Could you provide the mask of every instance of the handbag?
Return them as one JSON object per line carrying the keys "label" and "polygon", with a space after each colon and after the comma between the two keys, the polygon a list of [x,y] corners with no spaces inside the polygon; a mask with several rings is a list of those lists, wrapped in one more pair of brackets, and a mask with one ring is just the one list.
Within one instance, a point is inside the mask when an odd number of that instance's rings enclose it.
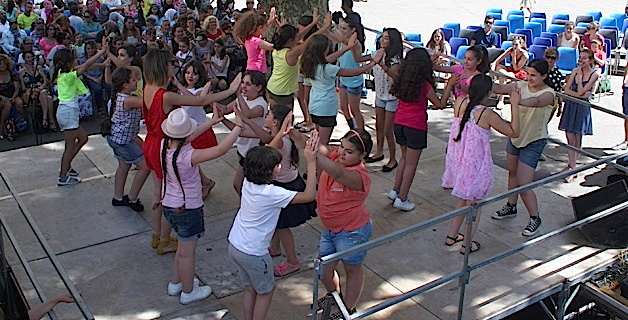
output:
{"label": "handbag", "polygon": [[607,93],[611,92],[611,83],[610,79],[600,79],[598,85],[596,92],[597,93]]}
{"label": "handbag", "polygon": [[109,111],[108,117],[104,118],[100,123],[100,132],[103,137],[106,137],[111,135],[112,118],[115,111],[115,106],[110,106],[108,113]]}

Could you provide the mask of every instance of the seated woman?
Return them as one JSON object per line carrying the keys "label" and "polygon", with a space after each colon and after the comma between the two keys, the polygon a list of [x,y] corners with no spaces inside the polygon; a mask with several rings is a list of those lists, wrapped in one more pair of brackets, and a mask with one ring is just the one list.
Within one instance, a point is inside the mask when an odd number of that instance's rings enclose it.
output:
{"label": "seated woman", "polygon": [[[516,78],[522,80],[526,80],[527,76],[527,73],[524,68],[529,58],[529,54],[526,50],[525,43],[521,37],[515,37],[512,41],[512,47],[509,48],[502,54],[496,59],[495,64],[494,70]],[[501,64],[507,57],[511,57],[511,62],[510,66],[505,66]]]}
{"label": "seated woman", "polygon": [[44,130],[49,128],[53,131],[57,130],[54,120],[53,107],[53,100],[48,90],[48,79],[41,63],[35,63],[37,58],[32,51],[25,51],[23,54],[24,61],[18,75],[23,90],[22,97],[23,101],[28,105],[35,106],[38,100],[42,113],[42,121],[41,126]]}
{"label": "seated woman", "polygon": [[599,24],[595,21],[588,24],[587,28],[587,32],[582,36],[582,40],[580,44],[580,49],[585,48],[587,48],[592,49],[591,44],[593,40],[598,40],[602,46],[602,49],[604,49],[604,36],[598,33],[599,28]]}
{"label": "seated woman", "polygon": [[443,31],[439,29],[433,31],[430,39],[427,44],[427,48],[431,50],[436,51],[442,56],[451,56],[451,47],[449,43],[445,39]]}
{"label": "seated woman", "polygon": [[9,141],[13,141],[15,137],[12,132],[7,132],[6,121],[8,120],[11,113],[12,106],[16,107],[18,113],[23,113],[23,102],[19,95],[19,81],[17,75],[12,72],[13,68],[13,63],[10,57],[5,54],[0,54],[0,139],[2,139],[6,136]]}
{"label": "seated woman", "polygon": [[574,32],[575,26],[574,22],[568,21],[565,26],[565,32],[558,35],[558,44],[557,42],[558,47],[562,47],[579,48],[580,44],[580,36]]}

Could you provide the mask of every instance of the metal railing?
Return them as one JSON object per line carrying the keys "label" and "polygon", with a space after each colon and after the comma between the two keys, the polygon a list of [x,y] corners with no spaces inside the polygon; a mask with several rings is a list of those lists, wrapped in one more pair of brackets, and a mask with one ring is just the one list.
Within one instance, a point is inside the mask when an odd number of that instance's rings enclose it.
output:
{"label": "metal railing", "polygon": [[[324,266],[354,254],[372,249],[421,231],[440,223],[448,221],[458,216],[465,215],[466,225],[466,234],[470,234],[479,209],[493,203],[552,182],[559,181],[572,175],[602,165],[609,165],[628,173],[628,169],[613,162],[628,155],[628,153],[617,154],[603,158],[581,149],[573,147],[553,138],[547,138],[551,142],[595,159],[594,161],[569,171],[555,174],[476,202],[472,205],[451,211],[439,216],[371,240],[349,249],[316,259],[314,263],[312,315],[314,319],[318,319],[318,282],[322,279]],[[337,292],[332,292],[332,302],[327,302],[322,319],[329,315],[329,307],[335,303],[345,319],[361,319],[437,287],[458,279],[460,288],[457,319],[462,319],[465,299],[466,286],[469,282],[471,272],[504,259],[527,248],[569,231],[611,215],[617,212],[628,208],[628,202],[624,202],[591,216],[577,221],[524,242],[521,244],[474,264],[469,263],[469,250],[465,251],[462,269],[443,276],[438,279],[391,298],[385,300],[369,308],[350,314],[340,296]],[[556,94],[563,99],[573,101],[608,114],[628,120],[628,116],[598,105],[560,93]],[[471,248],[471,237],[465,237],[465,248]],[[500,73],[491,72],[493,75],[507,77],[513,80],[519,80]],[[557,315],[564,315],[564,304],[562,310],[557,310]],[[381,31],[365,28],[369,31],[381,33]],[[460,61],[453,57],[448,57],[453,61]],[[548,308],[543,305],[544,311],[549,312]]]}

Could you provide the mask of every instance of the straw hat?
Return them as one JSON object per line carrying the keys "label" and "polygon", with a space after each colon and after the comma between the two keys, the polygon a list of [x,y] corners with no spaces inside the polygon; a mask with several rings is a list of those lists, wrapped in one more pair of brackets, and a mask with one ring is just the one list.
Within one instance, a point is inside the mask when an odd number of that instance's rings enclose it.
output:
{"label": "straw hat", "polygon": [[194,131],[196,129],[197,123],[195,120],[190,118],[186,110],[182,108],[178,108],[173,111],[169,114],[167,119],[163,121],[161,127],[165,135],[172,138],[178,139],[185,138],[191,135]]}

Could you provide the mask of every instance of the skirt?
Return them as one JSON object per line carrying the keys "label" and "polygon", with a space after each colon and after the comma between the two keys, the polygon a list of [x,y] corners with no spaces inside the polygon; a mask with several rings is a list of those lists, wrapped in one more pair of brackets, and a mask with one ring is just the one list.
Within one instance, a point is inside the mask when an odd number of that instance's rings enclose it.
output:
{"label": "skirt", "polygon": [[570,133],[574,133],[582,136],[587,135],[592,135],[592,121],[590,107],[571,101],[565,101],[563,113],[560,120],[559,129]]}
{"label": "skirt", "polygon": [[[276,229],[282,229],[295,227],[304,223],[312,218],[317,216],[316,209],[316,201],[299,204],[290,204],[281,210]],[[288,190],[301,192],[305,190],[305,182],[299,174],[296,179],[287,183],[273,182],[274,185],[282,187]]]}

